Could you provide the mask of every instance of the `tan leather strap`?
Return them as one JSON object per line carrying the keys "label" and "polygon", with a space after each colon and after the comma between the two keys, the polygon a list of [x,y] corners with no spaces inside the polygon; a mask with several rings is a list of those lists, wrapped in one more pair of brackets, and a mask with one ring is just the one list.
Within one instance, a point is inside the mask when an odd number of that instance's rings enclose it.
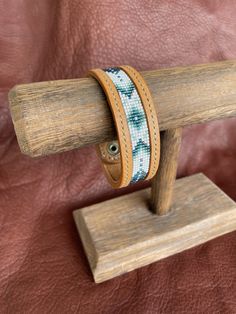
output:
{"label": "tan leather strap", "polygon": [[152,98],[151,94],[147,85],[145,81],[139,72],[130,66],[119,66],[130,78],[133,82],[138,92],[142,102],[146,116],[149,132],[150,144],[151,150],[149,171],[147,176],[145,180],[151,179],[156,173],[158,169],[160,157],[160,134],[158,122],[157,114]]}
{"label": "tan leather strap", "polygon": [[109,154],[107,154],[107,147],[108,143],[98,145],[98,150],[100,158],[101,157],[106,176],[113,188],[119,188],[123,187],[128,186],[131,180],[132,176],[132,167],[133,163],[132,158],[132,148],[129,129],[124,110],[120,97],[116,88],[111,79],[105,74],[103,70],[99,69],[93,69],[88,72],[88,74],[96,79],[99,83],[103,89],[106,95],[108,103],[110,107],[116,128],[119,147],[120,152],[118,158],[113,157]]}

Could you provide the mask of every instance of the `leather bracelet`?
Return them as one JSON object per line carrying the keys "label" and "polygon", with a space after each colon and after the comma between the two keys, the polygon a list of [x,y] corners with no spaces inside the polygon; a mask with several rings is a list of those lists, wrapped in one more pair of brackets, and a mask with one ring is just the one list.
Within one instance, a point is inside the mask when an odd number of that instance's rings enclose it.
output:
{"label": "leather bracelet", "polygon": [[116,144],[112,143],[106,143],[100,144],[97,148],[102,161],[106,176],[109,182],[113,188],[121,188],[129,185],[132,178],[132,148],[131,141],[128,124],[123,106],[117,90],[111,79],[109,77],[103,70],[99,69],[93,69],[88,72],[88,75],[92,76],[98,81],[106,95],[108,103],[110,107],[115,124],[116,128],[119,146],[119,155],[117,154],[113,157],[111,153],[107,149],[111,144],[111,146]]}
{"label": "leather bracelet", "polygon": [[160,138],[157,118],[155,110],[149,90],[145,82],[139,73],[134,69],[128,66],[116,68],[109,68],[104,70],[98,69],[90,70],[88,74],[97,79],[104,91],[111,109],[117,132],[118,142],[105,143],[98,145],[98,151],[103,163],[108,180],[114,188],[118,188],[126,186],[130,183],[134,183],[140,180],[149,179],[155,175],[159,164],[160,148]]}
{"label": "leather bracelet", "polygon": [[120,68],[125,71],[127,75],[131,78],[137,89],[140,97],[142,101],[143,107],[145,112],[148,125],[151,151],[150,154],[150,165],[149,172],[145,180],[151,179],[155,175],[157,171],[159,166],[160,156],[160,133],[158,121],[157,114],[152,98],[151,94],[147,85],[145,81],[139,72],[130,66],[120,66]]}

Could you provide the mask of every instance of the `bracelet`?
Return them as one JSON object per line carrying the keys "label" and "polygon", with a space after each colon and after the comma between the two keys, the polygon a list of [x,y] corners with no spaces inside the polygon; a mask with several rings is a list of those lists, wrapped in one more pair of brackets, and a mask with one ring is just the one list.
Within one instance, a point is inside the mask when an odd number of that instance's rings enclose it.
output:
{"label": "bracelet", "polygon": [[151,94],[147,85],[145,81],[139,72],[130,66],[120,66],[120,68],[126,72],[132,80],[135,85],[140,97],[142,100],[142,102],[148,123],[149,128],[149,135],[151,151],[150,158],[150,166],[148,175],[145,179],[147,180],[152,178],[156,173],[158,169],[160,158],[160,134],[156,110],[153,102]]}
{"label": "bracelet", "polygon": [[[111,185],[115,188],[119,188],[123,187],[128,186],[132,178],[132,150],[131,139],[129,133],[129,128],[124,109],[118,92],[115,86],[112,81],[109,77],[103,70],[99,69],[90,70],[88,74],[92,76],[99,82],[105,93],[107,98],[108,103],[110,107],[115,124],[118,138],[119,149],[119,155],[113,156],[110,152],[114,149],[111,147],[115,147],[115,143],[106,143],[102,144],[97,147],[99,154],[102,160],[102,164],[104,168],[106,176]],[[110,147],[110,151],[106,150]]]}
{"label": "bracelet", "polygon": [[116,128],[118,141],[108,142],[97,145],[98,152],[103,164],[104,169],[108,180],[114,188],[120,188],[139,181],[150,179],[154,176],[158,168],[160,155],[160,137],[157,116],[150,92],[144,80],[136,70],[129,66],[124,66],[120,67],[110,68],[104,70],[98,69],[90,70],[88,74],[92,76],[99,82],[105,93],[112,113]]}

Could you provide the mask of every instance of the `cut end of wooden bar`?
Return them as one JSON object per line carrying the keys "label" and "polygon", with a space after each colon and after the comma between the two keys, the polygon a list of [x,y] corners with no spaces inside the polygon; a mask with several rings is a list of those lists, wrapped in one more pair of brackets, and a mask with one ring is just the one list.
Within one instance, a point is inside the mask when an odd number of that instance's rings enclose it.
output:
{"label": "cut end of wooden bar", "polygon": [[158,216],[152,213],[148,208],[150,196],[150,189],[146,189],[74,211],[74,219],[93,273],[95,282],[99,283],[146,265],[195,246],[236,229],[236,204],[207,178],[202,174],[191,176],[177,180],[174,189],[174,196],[173,211],[165,216]]}
{"label": "cut end of wooden bar", "polygon": [[30,148],[30,140],[28,139],[27,132],[27,119],[24,118],[24,109],[23,111],[24,106],[21,103],[21,98],[17,96],[19,96],[18,92],[18,88],[16,85],[15,87],[11,89],[8,95],[8,98],[11,105],[10,106],[10,110],[14,127],[17,139],[21,152],[32,157],[35,157],[35,155]]}

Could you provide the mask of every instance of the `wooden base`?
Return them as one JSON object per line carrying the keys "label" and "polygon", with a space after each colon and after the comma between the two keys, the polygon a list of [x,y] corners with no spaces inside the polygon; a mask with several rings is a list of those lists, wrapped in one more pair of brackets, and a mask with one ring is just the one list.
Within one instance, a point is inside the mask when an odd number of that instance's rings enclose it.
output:
{"label": "wooden base", "polygon": [[172,212],[165,216],[157,216],[149,211],[150,189],[146,189],[77,210],[73,214],[95,281],[98,283],[135,269],[205,242],[216,237],[236,229],[236,204],[207,178],[202,174],[191,176],[177,180],[174,189]]}

